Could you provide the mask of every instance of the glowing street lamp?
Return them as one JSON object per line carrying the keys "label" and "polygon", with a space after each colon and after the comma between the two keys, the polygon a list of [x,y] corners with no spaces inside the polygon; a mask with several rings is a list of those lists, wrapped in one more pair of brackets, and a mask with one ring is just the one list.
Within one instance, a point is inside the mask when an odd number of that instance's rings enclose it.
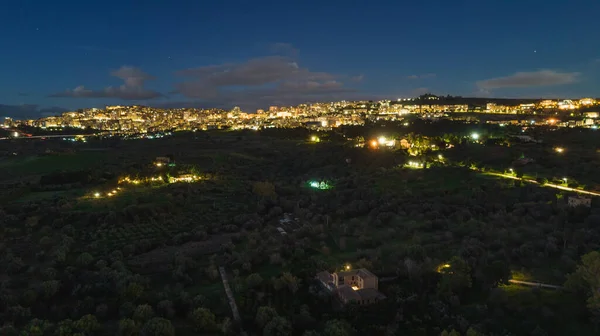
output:
{"label": "glowing street lamp", "polygon": [[556,147],[555,150],[557,153],[562,153],[564,152],[564,148],[560,147]]}
{"label": "glowing street lamp", "polygon": [[442,154],[439,154],[438,157],[439,160],[443,160],[444,158]]}
{"label": "glowing street lamp", "polygon": [[479,138],[479,134],[477,133],[473,133],[472,132],[471,137],[473,140],[478,140]]}
{"label": "glowing street lamp", "polygon": [[312,136],[311,136],[310,140],[313,142],[320,142],[320,138],[314,135]]}
{"label": "glowing street lamp", "polygon": [[378,141],[378,144],[381,145],[385,144],[387,140],[384,136],[380,136],[382,137],[379,137],[377,141]]}
{"label": "glowing street lamp", "polygon": [[94,197],[99,198],[101,196],[99,192],[95,192],[94,195]]}
{"label": "glowing street lamp", "polygon": [[563,180],[566,185],[568,181],[569,180],[565,177],[562,177],[564,178],[561,180]]}
{"label": "glowing street lamp", "polygon": [[345,265],[345,270],[347,271],[351,269],[351,266],[348,264]]}

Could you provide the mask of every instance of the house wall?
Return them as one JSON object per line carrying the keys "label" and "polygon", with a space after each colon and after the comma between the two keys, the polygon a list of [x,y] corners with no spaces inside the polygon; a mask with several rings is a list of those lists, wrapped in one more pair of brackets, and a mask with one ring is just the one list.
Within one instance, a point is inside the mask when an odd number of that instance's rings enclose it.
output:
{"label": "house wall", "polygon": [[378,279],[375,277],[368,277],[364,279],[363,280],[363,286],[359,288],[373,288],[377,290],[378,290]]}

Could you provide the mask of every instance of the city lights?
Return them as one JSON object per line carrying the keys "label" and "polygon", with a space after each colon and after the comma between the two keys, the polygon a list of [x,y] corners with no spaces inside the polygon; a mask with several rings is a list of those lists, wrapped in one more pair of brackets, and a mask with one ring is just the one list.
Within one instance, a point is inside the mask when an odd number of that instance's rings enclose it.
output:
{"label": "city lights", "polygon": [[94,195],[94,197],[98,198],[102,195],[98,192],[95,192]]}
{"label": "city lights", "polygon": [[562,153],[566,150],[564,148],[560,147],[556,147],[554,150],[558,153]]}
{"label": "city lights", "polygon": [[314,136],[311,136],[310,140],[313,142],[320,142],[320,138],[318,136],[312,135]]}
{"label": "city lights", "polygon": [[478,140],[480,136],[479,135],[478,133],[473,133],[472,132],[471,137],[473,140]]}

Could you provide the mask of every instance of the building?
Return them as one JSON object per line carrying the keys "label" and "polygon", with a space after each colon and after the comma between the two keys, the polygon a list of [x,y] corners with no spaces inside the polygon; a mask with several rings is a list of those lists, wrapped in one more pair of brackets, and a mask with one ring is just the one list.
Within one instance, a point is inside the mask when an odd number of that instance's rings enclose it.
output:
{"label": "building", "polygon": [[385,299],[384,295],[378,291],[378,277],[366,269],[362,268],[360,269],[330,274],[329,272],[325,271],[318,273],[316,277],[324,287],[334,294],[343,304],[356,303],[360,305],[369,304]]}
{"label": "building", "polygon": [[576,207],[580,206],[591,207],[591,198],[584,197],[578,196],[572,196],[568,197],[568,203],[569,207]]}

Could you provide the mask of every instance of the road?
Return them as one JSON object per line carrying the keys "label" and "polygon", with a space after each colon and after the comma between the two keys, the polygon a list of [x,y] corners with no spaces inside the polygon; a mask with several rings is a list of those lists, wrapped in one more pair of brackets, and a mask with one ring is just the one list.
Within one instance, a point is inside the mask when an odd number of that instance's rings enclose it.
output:
{"label": "road", "polygon": [[499,173],[487,172],[482,172],[483,174],[517,180],[521,180],[525,182],[532,183],[540,185],[544,187],[548,187],[557,189],[567,191],[593,196],[600,196],[600,193],[568,187],[560,185],[548,183],[541,184],[535,180],[523,178],[519,178],[513,175]]}
{"label": "road", "polygon": [[31,139],[52,138],[69,138],[80,137],[95,136],[92,134],[77,135],[73,134],[68,134],[64,135],[43,135],[29,136],[9,137],[0,138],[0,140],[4,140],[13,139],[17,140],[20,139]]}
{"label": "road", "polygon": [[[227,273],[226,274],[225,268],[221,266],[220,268],[219,266],[219,271],[225,290],[232,311],[233,319],[239,323],[240,323],[240,329],[241,327],[241,317],[238,310],[233,293],[229,285]],[[241,335],[246,335],[246,334],[242,329],[241,331]]]}
{"label": "road", "polygon": [[541,283],[537,282],[531,282],[527,281],[515,280],[511,279],[510,281],[509,279],[509,283],[522,285],[526,286],[543,288],[556,289],[563,289],[563,287],[561,286],[554,285]]}

